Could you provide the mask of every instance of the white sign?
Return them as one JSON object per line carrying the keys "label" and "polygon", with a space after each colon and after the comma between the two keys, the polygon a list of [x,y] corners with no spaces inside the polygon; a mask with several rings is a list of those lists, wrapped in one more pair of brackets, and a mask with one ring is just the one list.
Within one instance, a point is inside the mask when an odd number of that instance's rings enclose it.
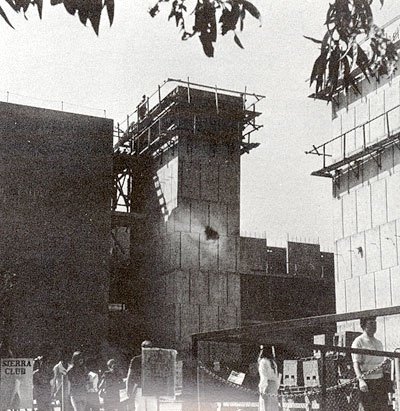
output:
{"label": "white sign", "polygon": [[19,359],[12,358],[8,359],[1,359],[0,384],[0,399],[1,409],[11,409],[32,408],[33,404],[33,359]]}
{"label": "white sign", "polygon": [[230,376],[228,377],[228,381],[234,383],[238,385],[241,385],[243,382],[245,377],[245,373],[233,371],[232,369]]}
{"label": "white sign", "polygon": [[175,393],[176,375],[176,358],[177,352],[171,349],[149,348],[144,348],[142,351],[142,396],[170,397],[174,397]]}

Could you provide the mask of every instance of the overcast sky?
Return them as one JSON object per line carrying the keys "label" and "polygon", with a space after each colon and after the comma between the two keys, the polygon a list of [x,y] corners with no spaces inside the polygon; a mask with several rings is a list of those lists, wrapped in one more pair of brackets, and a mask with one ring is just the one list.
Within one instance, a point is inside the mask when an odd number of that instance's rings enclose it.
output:
{"label": "overcast sky", "polygon": [[[6,101],[8,90],[10,102],[61,109],[61,100],[65,110],[102,116],[105,110],[108,117],[118,122],[124,120],[127,114],[132,112],[143,94],[151,95],[166,78],[181,79],[225,88],[262,94],[267,97],[258,107],[263,114],[259,121],[265,126],[253,136],[253,140],[262,143],[260,147],[242,156],[242,199],[241,222],[242,232],[251,235],[267,236],[269,243],[278,244],[288,238],[315,241],[319,239],[325,249],[332,248],[331,181],[325,178],[311,177],[309,173],[321,167],[321,159],[303,153],[313,146],[330,139],[330,108],[326,103],[313,100],[307,97],[312,91],[306,82],[318,53],[316,44],[304,39],[303,35],[322,37],[324,19],[329,2],[325,0],[290,0],[284,1],[252,0],[262,13],[262,24],[249,16],[245,21],[245,30],[239,36],[245,48],[243,51],[234,44],[232,36],[228,35],[218,41],[214,59],[206,58],[197,37],[183,43],[173,23],[168,21],[168,3],[154,20],[146,11],[153,2],[145,0],[116,0],[114,25],[110,28],[105,14],[98,38],[91,28],[82,26],[77,18],[67,14],[62,5],[52,7],[45,1],[43,19],[39,20],[36,13],[30,13],[28,21],[22,16],[9,14],[15,30],[0,22],[2,53],[0,83],[0,99]],[[400,6],[398,0],[387,0],[383,11],[388,15]]]}

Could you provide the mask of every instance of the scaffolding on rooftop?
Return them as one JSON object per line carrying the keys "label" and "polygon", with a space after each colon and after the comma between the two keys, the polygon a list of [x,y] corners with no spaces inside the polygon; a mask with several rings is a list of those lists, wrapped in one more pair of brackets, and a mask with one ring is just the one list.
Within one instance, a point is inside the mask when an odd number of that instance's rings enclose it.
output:
{"label": "scaffolding on rooftop", "polygon": [[[114,182],[116,193],[113,199],[112,210],[132,213],[132,184],[133,172],[140,162],[149,158],[155,158],[178,143],[180,133],[196,129],[196,117],[195,112],[200,110],[202,114],[212,113],[218,121],[215,125],[223,132],[225,124],[236,120],[241,138],[240,145],[240,154],[248,153],[260,144],[251,140],[252,133],[263,127],[255,120],[262,114],[256,110],[256,104],[265,98],[265,96],[245,91],[242,92],[175,79],[168,79],[149,96],[144,96],[133,112],[127,116],[125,120],[117,124],[114,131]],[[231,108],[237,106],[237,111]]]}

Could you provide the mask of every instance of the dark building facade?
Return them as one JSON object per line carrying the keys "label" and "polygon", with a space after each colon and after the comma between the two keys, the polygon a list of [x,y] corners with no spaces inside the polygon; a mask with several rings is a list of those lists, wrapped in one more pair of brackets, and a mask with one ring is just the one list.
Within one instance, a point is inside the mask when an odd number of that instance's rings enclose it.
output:
{"label": "dark building facade", "polygon": [[0,103],[0,265],[2,272],[15,274],[15,284],[12,289],[3,288],[3,293],[11,305],[1,308],[7,319],[3,325],[2,339],[9,338],[10,347],[17,355],[28,356],[40,352],[42,346],[48,346],[72,349],[95,346],[103,341],[107,333],[107,314],[111,218],[110,201],[112,182],[112,142],[113,122],[110,120],[4,103]]}

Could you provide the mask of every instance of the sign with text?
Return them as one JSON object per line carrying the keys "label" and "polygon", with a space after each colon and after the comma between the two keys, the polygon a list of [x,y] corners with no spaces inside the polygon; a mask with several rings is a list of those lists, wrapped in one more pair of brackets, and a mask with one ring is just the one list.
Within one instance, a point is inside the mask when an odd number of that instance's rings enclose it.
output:
{"label": "sign with text", "polygon": [[245,377],[245,374],[241,372],[237,372],[232,370],[231,373],[228,378],[228,381],[234,383],[238,385],[242,385],[243,382]]}
{"label": "sign with text", "polygon": [[142,351],[142,396],[169,397],[174,397],[175,393],[176,373],[176,358],[177,352],[171,349],[151,348],[144,348]]}
{"label": "sign with text", "polygon": [[19,359],[12,358],[8,359],[1,359],[0,378],[0,401],[2,410],[11,409],[32,408],[33,402],[33,359]]}

